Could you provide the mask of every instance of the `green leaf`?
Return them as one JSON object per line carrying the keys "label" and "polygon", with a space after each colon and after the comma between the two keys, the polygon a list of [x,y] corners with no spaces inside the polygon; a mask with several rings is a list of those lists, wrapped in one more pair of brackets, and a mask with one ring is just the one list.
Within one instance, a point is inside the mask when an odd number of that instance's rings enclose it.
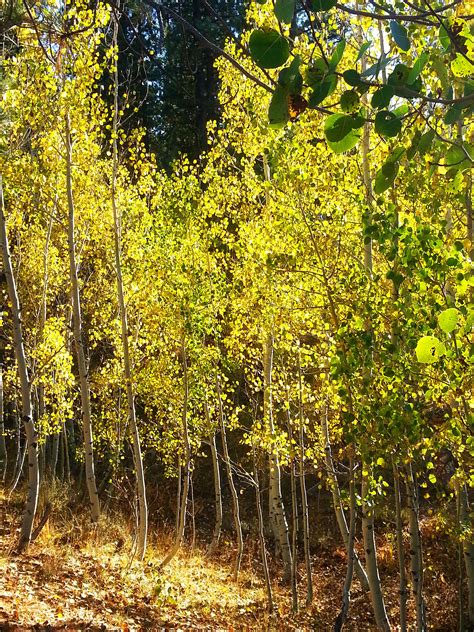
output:
{"label": "green leaf", "polygon": [[431,129],[423,134],[420,139],[418,144],[418,148],[419,152],[423,154],[429,150],[434,139],[435,135],[435,131]]}
{"label": "green leaf", "polygon": [[411,69],[404,64],[397,64],[392,72],[388,78],[387,84],[396,86],[407,85],[408,79]]}
{"label": "green leaf", "polygon": [[363,43],[359,50],[356,60],[356,63],[361,59],[367,50],[371,47],[372,43],[370,42],[367,42]]}
{"label": "green leaf", "polygon": [[282,36],[274,29],[264,31],[259,29],[253,31],[250,37],[249,44],[250,53],[252,58],[259,67],[268,69],[272,68],[276,68],[284,64],[289,56],[289,44],[286,38]]}
{"label": "green leaf", "polygon": [[418,362],[427,364],[431,364],[437,361],[444,350],[441,342],[435,336],[423,336],[418,342],[415,351]]}
{"label": "green leaf", "polygon": [[378,196],[384,192],[392,186],[395,180],[399,167],[398,163],[386,162],[382,167],[376,174],[374,186],[374,191]]}
{"label": "green leaf", "polygon": [[394,57],[387,57],[386,55],[382,55],[377,62],[365,70],[361,75],[363,77],[377,76],[380,71],[393,61]]}
{"label": "green leaf", "polygon": [[345,115],[334,115],[327,118],[324,130],[327,141],[336,142],[340,141],[352,131],[353,127],[353,121],[351,116]]}
{"label": "green leaf", "polygon": [[328,74],[329,69],[324,59],[320,58],[317,58],[307,67],[304,73],[305,80],[308,86],[312,87],[316,84],[320,83]]}
{"label": "green leaf", "polygon": [[474,156],[474,147],[468,143],[463,143],[463,147],[455,146],[451,147],[446,154],[445,163],[447,168],[451,168],[455,170],[461,170],[463,171],[473,166]]}
{"label": "green leaf", "polygon": [[402,104],[393,110],[392,109],[392,113],[396,116],[400,118],[406,115],[409,111],[409,107],[407,103],[402,103]]}
{"label": "green leaf", "polygon": [[334,71],[341,60],[345,50],[346,44],[346,40],[341,40],[337,45],[330,59],[329,64],[330,70]]}
{"label": "green leaf", "polygon": [[412,68],[408,74],[407,83],[410,85],[414,83],[419,76],[427,62],[429,58],[429,55],[423,51],[420,55],[415,61]]}
{"label": "green leaf", "polygon": [[353,112],[356,108],[357,110],[360,100],[358,93],[354,90],[347,90],[342,93],[340,101],[340,107],[343,112]]}
{"label": "green leaf", "polygon": [[408,33],[405,27],[401,24],[394,20],[390,20],[390,30],[393,38],[398,47],[407,52],[410,48],[410,42],[408,38]]}
{"label": "green leaf", "polygon": [[460,119],[462,112],[460,108],[455,106],[452,106],[446,113],[443,119],[444,123],[447,125],[451,125],[455,123]]}
{"label": "green leaf", "polygon": [[444,25],[440,25],[438,33],[439,40],[445,52],[449,51],[448,50],[451,46],[451,40],[447,31]]}
{"label": "green leaf", "polygon": [[328,11],[333,8],[336,4],[338,0],[312,0],[311,5],[312,3],[312,9],[317,12],[320,11]]}
{"label": "green leaf", "polygon": [[387,110],[382,110],[377,113],[375,117],[375,129],[377,133],[385,137],[395,137],[400,133],[402,126],[400,119],[394,114]]}
{"label": "green leaf", "polygon": [[[353,129],[348,133],[339,141],[332,141],[328,139],[328,146],[337,154],[342,153],[350,150],[356,145],[360,138],[360,132],[354,131]],[[325,132],[335,126],[337,119],[344,118],[350,119],[352,117],[345,117],[345,115],[337,113],[329,116],[325,122]]]}
{"label": "green leaf", "polygon": [[294,15],[295,7],[295,0],[275,0],[274,10],[276,18],[281,22],[287,24],[291,24]]}
{"label": "green leaf", "polygon": [[449,308],[441,312],[438,316],[438,323],[440,328],[446,333],[451,333],[457,327],[460,313],[456,308]]}
{"label": "green leaf", "polygon": [[353,69],[348,69],[350,70],[346,70],[343,74],[343,78],[344,80],[348,85],[356,87],[356,86],[360,85],[361,81],[361,75],[357,71]]}
{"label": "green leaf", "polygon": [[268,115],[270,127],[277,129],[284,127],[289,120],[288,99],[288,93],[287,89],[281,86],[277,86],[274,92],[269,106]]}
{"label": "green leaf", "polygon": [[281,70],[279,74],[278,81],[279,85],[286,88],[292,94],[300,94],[303,82],[299,69],[301,64],[301,57],[297,54],[288,67]]}
{"label": "green leaf", "polygon": [[337,75],[330,75],[323,81],[318,85],[314,86],[313,90],[310,95],[308,102],[308,107],[313,108],[320,104],[325,99],[333,93],[336,88],[337,84]]}
{"label": "green leaf", "polygon": [[376,109],[380,109],[387,108],[391,100],[394,95],[394,90],[392,86],[385,85],[379,89],[373,94],[371,102],[372,108]]}

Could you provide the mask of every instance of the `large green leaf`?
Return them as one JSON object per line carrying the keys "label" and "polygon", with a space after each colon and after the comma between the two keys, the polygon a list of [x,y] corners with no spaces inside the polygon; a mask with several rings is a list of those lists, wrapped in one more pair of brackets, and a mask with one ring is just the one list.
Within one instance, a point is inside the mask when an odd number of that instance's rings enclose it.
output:
{"label": "large green leaf", "polygon": [[441,45],[445,51],[448,51],[451,45],[451,40],[449,36],[448,32],[444,25],[442,24],[439,28],[438,34]]}
{"label": "large green leaf", "polygon": [[398,172],[399,167],[398,162],[393,162],[387,161],[382,167],[376,174],[374,187],[374,191],[378,196],[384,192],[392,186],[394,182]]}
{"label": "large green leaf", "polygon": [[324,132],[328,142],[329,147],[336,153],[342,153],[351,149],[356,145],[360,138],[361,132],[354,130],[352,117],[337,113],[329,116],[325,121]]}
{"label": "large green leaf", "polygon": [[336,115],[327,118],[324,131],[327,139],[332,142],[336,142],[340,141],[352,131],[353,127],[353,120],[351,116],[347,115]]}
{"label": "large green leaf", "polygon": [[376,63],[372,65],[364,71],[360,76],[365,77],[377,76],[380,71],[393,61],[394,57],[387,57],[386,55],[382,55]]}
{"label": "large green leaf", "polygon": [[394,90],[392,86],[385,85],[379,89],[374,93],[372,97],[371,104],[372,108],[376,109],[380,109],[387,108],[391,100],[394,95]]}
{"label": "large green leaf", "polygon": [[328,11],[333,8],[336,4],[338,0],[313,0],[311,1],[312,9],[317,12],[320,11]]}
{"label": "large green leaf", "polygon": [[337,75],[330,75],[319,84],[320,85],[315,85],[310,95],[308,103],[308,107],[313,108],[320,104],[325,99],[333,93],[337,85]]}
{"label": "large green leaf", "polygon": [[410,48],[410,42],[408,38],[408,33],[405,27],[401,24],[395,20],[390,20],[390,30],[393,38],[398,47],[407,52]]}
{"label": "large green leaf", "polygon": [[334,71],[341,60],[345,50],[346,44],[346,40],[341,40],[337,45],[330,59],[329,64],[330,71]]}
{"label": "large green leaf", "polygon": [[252,58],[259,67],[268,69],[272,68],[276,68],[284,64],[289,56],[289,45],[287,39],[279,34],[275,29],[265,30],[258,29],[253,31],[250,37],[249,44],[250,53]]}
{"label": "large green leaf", "polygon": [[418,78],[429,58],[429,55],[423,51],[420,55],[415,61],[411,70],[408,75],[407,81],[408,85],[413,84]]}
{"label": "large green leaf", "polygon": [[295,7],[295,0],[275,0],[274,11],[276,16],[278,20],[286,24],[291,24],[294,15]]}
{"label": "large green leaf", "polygon": [[400,133],[402,126],[401,120],[397,116],[391,112],[387,110],[382,110],[377,113],[375,117],[375,129],[377,133],[385,137],[395,137]]}
{"label": "large green leaf", "polygon": [[418,362],[429,364],[436,362],[444,352],[444,346],[435,336],[423,336],[418,342],[415,351]]}
{"label": "large green leaf", "polygon": [[303,80],[300,72],[301,58],[297,54],[288,67],[281,70],[279,74],[278,81],[279,85],[288,89],[291,94],[298,94],[301,92]]}
{"label": "large green leaf", "polygon": [[351,86],[355,87],[360,85],[361,83],[361,77],[360,73],[353,69],[348,69],[350,70],[346,70],[343,74],[343,78],[346,83]]}
{"label": "large green leaf", "polygon": [[288,98],[289,94],[287,89],[281,86],[277,86],[274,92],[269,106],[268,115],[270,127],[277,129],[284,127],[289,119]]}
{"label": "large green leaf", "polygon": [[460,313],[456,308],[449,308],[441,312],[438,316],[438,323],[440,328],[446,333],[451,333],[457,327]]}
{"label": "large green leaf", "polygon": [[367,50],[371,47],[372,43],[370,42],[366,42],[362,44],[360,48],[356,59],[356,63],[361,59]]}

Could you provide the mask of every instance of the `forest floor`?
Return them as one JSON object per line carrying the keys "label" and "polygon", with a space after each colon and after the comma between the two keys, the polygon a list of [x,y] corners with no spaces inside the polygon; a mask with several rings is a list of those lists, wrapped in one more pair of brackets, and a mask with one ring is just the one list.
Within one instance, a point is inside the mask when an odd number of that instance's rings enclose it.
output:
{"label": "forest floor", "polygon": [[[300,610],[295,614],[291,608],[291,591],[278,580],[280,568],[272,567],[276,613],[269,615],[257,544],[247,545],[239,580],[233,581],[232,568],[235,551],[234,543],[225,533],[215,557],[206,558],[204,547],[187,545],[165,569],[159,569],[159,562],[171,541],[170,537],[151,535],[147,555],[143,565],[130,559],[132,539],[124,519],[117,515],[108,515],[96,529],[92,529],[85,517],[81,520],[69,513],[53,513],[35,542],[21,556],[15,553],[20,523],[21,497],[8,501],[0,491],[0,630],[134,630],[223,630],[301,630],[330,631],[339,610],[345,571],[345,554],[338,544],[336,533],[332,542],[321,543],[313,557],[314,600],[310,608],[304,608],[306,584],[303,564],[298,571]],[[454,632],[456,628],[457,593],[454,578],[456,559],[430,525],[424,524],[424,536],[432,538],[425,580],[430,629],[439,632]],[[393,621],[397,621],[398,599],[397,563],[390,537],[379,541],[379,558],[388,610]],[[350,616],[346,629],[355,632],[375,630],[369,599],[354,579]]]}

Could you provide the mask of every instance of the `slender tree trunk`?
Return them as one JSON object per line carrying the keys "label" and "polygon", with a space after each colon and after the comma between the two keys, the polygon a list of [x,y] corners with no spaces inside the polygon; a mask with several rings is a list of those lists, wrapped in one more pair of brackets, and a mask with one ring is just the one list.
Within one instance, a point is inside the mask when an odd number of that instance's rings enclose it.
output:
{"label": "slender tree trunk", "polygon": [[66,423],[63,423],[62,426],[63,445],[64,453],[64,481],[65,479],[69,484],[71,480],[70,460],[69,455],[69,447]]}
{"label": "slender tree trunk", "polygon": [[191,448],[189,439],[188,418],[188,410],[189,390],[187,364],[187,355],[185,343],[183,338],[182,345],[183,367],[183,380],[184,394],[183,403],[182,426],[183,440],[185,453],[184,479],[179,510],[179,519],[175,542],[159,566],[162,568],[167,565],[175,556],[179,549],[184,538],[190,482],[191,470]]}
{"label": "slender tree trunk", "polygon": [[[215,523],[213,537],[207,551],[208,555],[212,554],[217,545],[218,545],[221,533],[223,514],[222,498],[220,472],[219,467],[216,444],[216,438],[214,430],[211,430],[209,439],[210,443],[211,454],[213,470],[213,474],[215,498]],[[211,422],[207,400],[205,402],[205,411],[208,425],[211,427]]]}
{"label": "slender tree trunk", "polygon": [[[2,481],[5,482],[6,478],[7,468],[8,463],[7,460],[7,453],[5,437],[4,410],[4,402],[3,379],[3,359],[0,355],[0,476]],[[2,353],[0,349],[0,353]]]}
{"label": "slender tree trunk", "polygon": [[240,510],[238,494],[233,479],[231,462],[228,450],[225,423],[225,419],[222,401],[221,388],[219,377],[216,374],[216,386],[218,401],[218,406],[219,418],[221,437],[224,459],[226,467],[228,481],[231,493],[233,506],[233,514],[234,522],[237,538],[237,552],[234,570],[234,579],[237,581],[243,554],[243,548],[244,544],[243,540],[242,527],[240,516]]}
{"label": "slender tree trunk", "polygon": [[354,469],[353,457],[351,456],[349,469],[350,480],[349,484],[350,506],[349,535],[347,552],[348,556],[346,574],[343,590],[342,603],[340,612],[335,622],[334,628],[334,632],[340,632],[343,628],[347,620],[350,606],[351,589],[355,562],[355,539],[356,517],[356,499],[355,492]]}
{"label": "slender tree trunk", "polygon": [[407,609],[408,585],[405,567],[405,557],[403,537],[403,527],[401,507],[401,503],[400,478],[399,471],[395,463],[393,463],[394,489],[396,516],[396,523],[397,545],[399,568],[399,588],[400,618],[400,632],[407,632]]}
{"label": "slender tree trunk", "polygon": [[[474,629],[474,539],[472,536],[463,542],[463,552],[466,571],[468,592],[468,621],[469,629]],[[467,488],[465,484],[460,488],[460,514],[461,522],[470,526],[470,505],[469,507]]]}
{"label": "slender tree trunk", "polygon": [[176,500],[175,523],[175,528],[176,536],[179,530],[180,516],[181,497],[182,479],[182,468],[181,463],[178,457],[178,474],[177,481]]}
{"label": "slender tree trunk", "polygon": [[[122,257],[121,234],[122,228],[121,215],[117,203],[117,187],[118,153],[117,141],[118,131],[118,63],[115,63],[114,80],[114,103],[112,141],[112,153],[113,157],[111,191],[111,198],[114,226],[114,243],[117,292],[120,315],[124,373],[127,398],[129,427],[132,436],[134,463],[135,468],[138,494],[139,520],[137,551],[138,560],[143,560],[146,548],[148,527],[148,512],[145,479],[140,439],[136,417],[132,371],[129,347],[128,314],[125,300],[122,267]],[[114,45],[117,46],[118,36],[118,20],[114,19]]]}
{"label": "slender tree trunk", "polygon": [[39,488],[38,439],[33,419],[31,392],[22,328],[21,311],[12,264],[8,240],[4,207],[3,182],[0,175],[0,247],[2,254],[4,270],[6,278],[12,316],[14,341],[14,348],[21,388],[22,416],[27,441],[28,453],[28,490],[26,504],[21,528],[18,549],[22,550],[27,547],[31,540],[32,530],[37,508]]}
{"label": "slender tree trunk", "polygon": [[[274,446],[272,446],[269,461],[269,504],[270,522],[281,553],[284,567],[284,576],[287,581],[291,581],[292,558],[288,526],[281,489],[281,472],[278,455]],[[269,334],[266,339],[264,347],[264,423],[268,425],[271,438],[275,439],[275,430],[273,421],[272,398],[272,377],[273,355],[273,335]]]}
{"label": "slender tree trunk", "polygon": [[412,467],[410,464],[407,468],[407,499],[409,514],[410,552],[412,586],[412,590],[415,600],[416,610],[417,632],[424,632],[426,629],[425,612],[425,608],[423,596],[423,562],[421,536],[419,527],[418,508],[418,496]]}
{"label": "slender tree trunk", "polygon": [[50,475],[53,480],[56,476],[57,467],[58,463],[59,450],[60,430],[53,435],[51,454],[50,469]]}
{"label": "slender tree trunk", "polygon": [[[23,470],[26,455],[27,451],[27,441],[25,443],[22,450],[20,449],[18,453],[18,458],[15,467],[12,483],[9,490],[10,494],[14,492],[17,486]],[[39,463],[38,465],[38,473],[39,471]]]}
{"label": "slender tree trunk", "polygon": [[[292,538],[291,545],[292,563],[291,576],[292,598],[292,608],[294,612],[298,611],[297,573],[298,561],[297,543],[299,526],[298,513],[298,502],[296,484],[296,466],[295,455],[293,454],[291,459],[290,472],[291,506],[292,504]],[[290,409],[290,397],[289,388],[287,385],[287,414],[288,434],[291,446],[296,445],[293,438],[291,414]]]}
{"label": "slender tree trunk", "polygon": [[[44,269],[43,282],[43,288],[41,306],[39,316],[39,332],[40,340],[43,339],[45,325],[47,317],[47,298],[49,278],[49,248],[51,237],[54,218],[54,211],[51,210],[47,231],[43,256],[43,265]],[[43,378],[38,385],[37,393],[38,397],[38,415],[39,419],[43,419],[45,412],[45,401],[44,394],[45,390]],[[54,479],[55,474],[54,453],[55,455],[54,441],[53,443],[52,454],[51,475]],[[46,459],[48,435],[45,436],[44,451],[45,462],[43,471],[46,471]],[[56,196],[55,205],[57,201],[57,194]],[[57,458],[57,449],[56,451],[56,460]]]}
{"label": "slender tree trunk", "polygon": [[366,567],[371,599],[377,627],[384,632],[390,632],[391,628],[386,611],[377,562],[374,526],[373,508],[368,504],[368,476],[363,473],[362,480],[362,529],[366,559]]}
{"label": "slender tree trunk", "polygon": [[265,542],[265,534],[263,514],[260,493],[260,487],[257,462],[255,452],[255,446],[253,446],[253,457],[254,473],[255,487],[256,501],[258,520],[258,527],[260,550],[265,581],[269,611],[271,614],[274,610],[274,603],[270,575],[267,558],[267,554]]}
{"label": "slender tree trunk", "polygon": [[79,376],[82,414],[82,422],[84,437],[86,484],[88,491],[91,510],[91,517],[93,522],[98,522],[100,514],[100,508],[95,475],[92,425],[88,369],[86,360],[83,337],[81,308],[78,271],[75,246],[75,214],[72,179],[72,143],[69,117],[67,114],[65,123],[66,145],[66,182],[68,209],[68,240],[69,260],[73,313],[73,329]]}
{"label": "slender tree trunk", "polygon": [[[332,451],[327,420],[327,406],[325,406],[321,419],[323,440],[325,441],[325,463],[331,490],[336,518],[339,528],[347,553],[349,553],[350,538],[350,534],[342,502],[338,479],[335,469],[332,455]],[[368,579],[354,545],[354,569],[363,589],[366,593],[369,589]]]}
{"label": "slender tree trunk", "polygon": [[304,462],[305,458],[304,423],[303,398],[303,386],[301,366],[301,357],[300,348],[298,348],[298,396],[299,400],[298,404],[299,426],[299,469],[300,491],[302,507],[303,538],[304,552],[307,580],[306,605],[310,605],[313,599],[313,588],[310,547],[309,514]]}

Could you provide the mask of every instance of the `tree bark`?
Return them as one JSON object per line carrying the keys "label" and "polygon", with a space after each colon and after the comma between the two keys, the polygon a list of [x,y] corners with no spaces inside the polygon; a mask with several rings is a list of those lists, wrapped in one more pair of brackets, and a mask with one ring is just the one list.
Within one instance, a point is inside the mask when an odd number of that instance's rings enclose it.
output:
{"label": "tree bark", "polygon": [[185,452],[184,480],[179,507],[179,517],[175,542],[159,566],[162,568],[167,565],[175,556],[179,549],[184,538],[186,519],[186,515],[190,484],[191,466],[191,448],[189,439],[188,418],[188,408],[189,390],[187,366],[187,359],[185,343],[183,337],[182,346],[183,368],[183,380],[184,394],[183,403],[182,426],[183,440]]}
{"label": "tree bark", "polygon": [[244,543],[243,541],[242,526],[240,516],[239,500],[232,473],[232,467],[228,449],[225,424],[225,420],[221,392],[221,387],[219,378],[216,374],[216,385],[218,401],[221,437],[224,459],[226,467],[228,481],[231,493],[233,505],[233,512],[234,522],[237,538],[237,552],[234,570],[234,576],[235,582],[238,578],[243,552]]}
{"label": "tree bark", "polygon": [[416,613],[416,626],[417,632],[424,632],[426,629],[425,612],[425,608],[423,596],[423,562],[421,536],[419,527],[418,508],[418,497],[415,480],[411,463],[407,468],[407,477],[406,481],[407,491],[407,499],[409,514],[410,554],[412,585],[412,591],[415,599]]}
{"label": "tree bark", "polygon": [[403,526],[401,508],[401,503],[400,478],[399,471],[395,463],[393,463],[394,489],[396,516],[396,523],[397,545],[399,568],[399,589],[400,619],[400,632],[407,632],[407,609],[408,587],[405,565],[405,557],[403,537]]}
{"label": "tree bark", "polygon": [[[209,439],[210,443],[211,455],[213,469],[213,473],[215,500],[215,523],[212,540],[208,548],[207,554],[210,555],[218,545],[221,533],[223,514],[221,483],[219,465],[216,444],[216,438],[214,430],[211,430]],[[209,411],[208,403],[206,398],[205,405],[205,412],[208,425],[211,427],[211,421]]]}
{"label": "tree bark", "polygon": [[[137,557],[142,561],[145,554],[148,529],[148,511],[144,470],[140,439],[136,416],[133,379],[128,337],[128,316],[124,293],[123,275],[122,271],[121,216],[117,203],[117,187],[118,153],[117,141],[118,127],[118,63],[115,63],[114,79],[114,104],[112,134],[112,152],[113,156],[112,165],[111,200],[114,225],[114,243],[117,292],[121,324],[121,332],[123,359],[123,365],[127,398],[129,428],[132,436],[133,453],[138,493],[139,521],[137,552]],[[117,46],[118,36],[118,20],[114,19],[114,45]]]}
{"label": "tree bark", "polygon": [[19,539],[18,549],[22,550],[27,547],[30,542],[37,508],[39,487],[38,438],[33,419],[31,392],[23,335],[20,304],[17,291],[16,281],[14,276],[8,240],[4,205],[3,184],[2,178],[0,175],[0,248],[2,253],[3,263],[12,315],[14,342],[14,348],[21,388],[22,416],[27,441],[28,457],[28,488],[27,497]]}
{"label": "tree bark", "polygon": [[66,184],[68,208],[68,241],[69,261],[73,314],[73,330],[79,377],[81,399],[82,421],[84,439],[86,481],[90,504],[92,522],[98,522],[100,514],[100,507],[95,475],[92,425],[88,368],[85,353],[82,326],[82,319],[78,272],[75,245],[75,211],[73,195],[72,174],[72,144],[69,115],[67,115],[65,122],[66,150]]}
{"label": "tree bark", "polygon": [[[2,481],[5,482],[6,478],[7,468],[8,463],[7,460],[7,453],[5,437],[4,410],[4,402],[3,379],[3,359],[0,355],[0,476]],[[0,354],[3,353],[0,350]]]}
{"label": "tree bark", "polygon": [[[281,489],[281,472],[278,455],[274,446],[272,446],[269,458],[269,516],[275,539],[279,546],[284,566],[284,576],[286,581],[291,581],[292,558],[288,526]],[[269,432],[272,439],[276,436],[273,420],[272,399],[272,377],[273,355],[273,336],[269,333],[264,344],[264,359],[263,363],[264,375],[264,424],[268,424]]]}
{"label": "tree bark", "polygon": [[367,498],[368,494],[368,476],[363,474],[362,479],[362,528],[366,560],[367,577],[369,582],[370,594],[377,627],[384,632],[390,632],[391,628],[386,611],[384,599],[382,592],[377,560],[374,527],[373,509],[369,506]]}

